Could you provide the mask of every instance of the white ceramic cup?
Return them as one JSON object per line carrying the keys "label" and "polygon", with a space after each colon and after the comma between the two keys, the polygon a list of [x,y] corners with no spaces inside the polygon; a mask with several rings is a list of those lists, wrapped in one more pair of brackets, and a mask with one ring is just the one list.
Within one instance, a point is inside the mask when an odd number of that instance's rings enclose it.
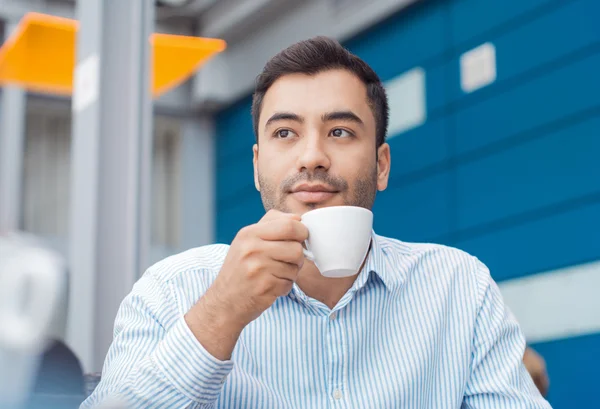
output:
{"label": "white ceramic cup", "polygon": [[305,243],[305,255],[309,260],[313,261],[323,276],[335,278],[347,277],[357,274],[368,252],[371,238],[373,219],[372,211],[361,207],[349,206],[332,206],[309,211],[302,216],[301,221],[309,229],[309,236]]}

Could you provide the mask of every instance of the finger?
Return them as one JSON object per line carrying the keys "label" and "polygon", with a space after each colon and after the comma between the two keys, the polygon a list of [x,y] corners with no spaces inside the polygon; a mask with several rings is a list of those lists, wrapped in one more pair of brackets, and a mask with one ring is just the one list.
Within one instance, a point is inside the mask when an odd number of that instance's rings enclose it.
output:
{"label": "finger", "polygon": [[292,282],[296,282],[300,269],[298,265],[291,263],[273,260],[271,259],[265,266],[264,271],[269,273],[272,277],[278,280],[283,280]]}
{"label": "finger", "polygon": [[274,286],[274,293],[278,296],[285,296],[289,294],[292,289],[293,285],[294,282],[289,280],[277,280],[277,281]]}
{"label": "finger", "polygon": [[291,218],[284,217],[263,223],[257,225],[257,236],[263,240],[272,241],[289,241],[304,242],[308,237],[308,230],[306,226],[299,221]]}
{"label": "finger", "polygon": [[300,220],[300,216],[296,214],[292,213],[286,213],[275,209],[271,209],[260,219],[259,223],[266,222],[282,218],[291,218],[296,220]]}
{"label": "finger", "polygon": [[304,250],[300,242],[290,241],[263,241],[261,246],[264,246],[264,253],[273,260],[293,264],[301,268],[304,262]]}

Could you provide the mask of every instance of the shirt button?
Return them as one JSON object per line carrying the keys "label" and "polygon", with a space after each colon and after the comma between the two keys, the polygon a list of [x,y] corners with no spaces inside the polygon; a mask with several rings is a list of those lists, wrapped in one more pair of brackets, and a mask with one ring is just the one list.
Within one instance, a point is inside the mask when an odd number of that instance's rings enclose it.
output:
{"label": "shirt button", "polygon": [[341,399],[343,395],[341,390],[337,389],[333,392],[333,395],[334,399],[339,400]]}
{"label": "shirt button", "polygon": [[337,312],[334,312],[330,314],[330,318],[331,320],[335,320],[337,317]]}

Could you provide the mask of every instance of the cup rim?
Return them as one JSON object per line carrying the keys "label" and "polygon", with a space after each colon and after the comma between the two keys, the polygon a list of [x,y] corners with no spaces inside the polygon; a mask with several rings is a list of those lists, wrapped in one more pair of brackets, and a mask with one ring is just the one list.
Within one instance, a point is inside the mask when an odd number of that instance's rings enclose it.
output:
{"label": "cup rim", "polygon": [[309,211],[305,213],[300,217],[303,221],[305,217],[309,215],[313,215],[319,213],[319,214],[341,209],[350,209],[366,213],[372,214],[371,210],[360,206],[344,205],[335,205],[314,209]]}

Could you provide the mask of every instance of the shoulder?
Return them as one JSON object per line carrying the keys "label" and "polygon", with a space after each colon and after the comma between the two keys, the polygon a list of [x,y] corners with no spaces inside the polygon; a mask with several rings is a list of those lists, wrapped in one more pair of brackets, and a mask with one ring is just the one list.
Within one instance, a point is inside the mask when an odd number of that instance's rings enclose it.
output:
{"label": "shoulder", "polygon": [[420,262],[434,262],[433,266],[437,268],[460,267],[474,269],[485,268],[485,265],[476,257],[458,248],[453,247],[441,244],[429,243],[407,242],[392,238],[381,236],[377,236],[378,242],[380,247],[386,256],[390,257],[414,259]]}
{"label": "shoulder", "polygon": [[164,283],[176,281],[189,274],[200,275],[208,279],[214,279],[220,270],[230,246],[223,244],[214,244],[190,249],[166,258],[154,264],[147,270],[146,274],[152,276],[158,281]]}
{"label": "shoulder", "polygon": [[404,266],[404,274],[412,278],[421,279],[435,279],[449,284],[459,282],[464,286],[469,287],[479,295],[484,291],[491,279],[489,270],[485,264],[476,257],[461,249],[443,244],[406,242],[391,238],[378,236],[378,242],[389,266]]}

